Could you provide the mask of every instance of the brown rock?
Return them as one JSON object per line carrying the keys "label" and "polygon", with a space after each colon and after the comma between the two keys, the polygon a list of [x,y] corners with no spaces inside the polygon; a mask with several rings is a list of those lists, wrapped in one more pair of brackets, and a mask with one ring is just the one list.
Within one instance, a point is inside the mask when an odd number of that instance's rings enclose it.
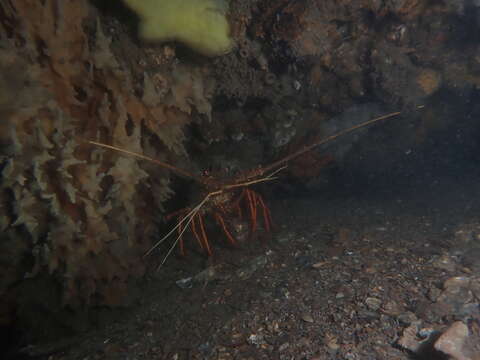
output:
{"label": "brown rock", "polygon": [[434,344],[434,348],[439,351],[440,351],[456,360],[473,360],[465,351],[464,346],[465,342],[469,335],[469,331],[467,326],[463,322],[457,321],[450,326],[440,337]]}
{"label": "brown rock", "polygon": [[423,69],[419,74],[416,79],[417,83],[426,95],[430,95],[434,93],[440,86],[441,82],[441,78],[440,74],[430,69]]}

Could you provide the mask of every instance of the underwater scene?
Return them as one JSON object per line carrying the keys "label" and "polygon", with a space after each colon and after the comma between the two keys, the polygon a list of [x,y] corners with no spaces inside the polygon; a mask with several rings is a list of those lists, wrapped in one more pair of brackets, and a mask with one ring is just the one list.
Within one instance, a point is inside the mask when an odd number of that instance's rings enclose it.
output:
{"label": "underwater scene", "polygon": [[480,0],[0,0],[0,355],[1,359],[88,360],[192,359],[369,360],[480,360]]}

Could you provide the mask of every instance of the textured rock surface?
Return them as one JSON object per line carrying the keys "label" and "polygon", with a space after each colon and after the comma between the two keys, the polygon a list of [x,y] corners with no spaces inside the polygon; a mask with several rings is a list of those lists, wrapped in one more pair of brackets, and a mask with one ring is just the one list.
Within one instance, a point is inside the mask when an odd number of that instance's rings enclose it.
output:
{"label": "textured rock surface", "polygon": [[[180,68],[164,81],[159,72],[153,75],[144,72],[133,60],[119,56],[126,45],[115,40],[101,22],[97,12],[87,1],[48,1],[6,1],[1,4],[0,49],[1,86],[0,112],[2,117],[0,136],[1,151],[0,216],[1,237],[0,246],[0,288],[2,323],[8,323],[11,316],[22,317],[21,309],[36,307],[41,300],[31,296],[18,297],[28,280],[50,274],[46,287],[31,291],[58,293],[58,297],[44,305],[50,312],[62,305],[75,308],[99,305],[113,306],[128,303],[128,286],[131,280],[143,275],[145,266],[142,256],[151,244],[151,237],[157,226],[163,203],[172,195],[168,174],[150,164],[92,146],[85,140],[95,140],[160,159],[172,159],[185,154],[183,126],[189,122],[189,114],[197,102],[199,113],[210,113],[210,108],[196,74]],[[185,103],[185,98],[191,94],[194,102]],[[11,309],[18,309],[13,316]],[[191,82],[183,81],[190,76]]]}
{"label": "textured rock surface", "polygon": [[440,337],[436,342],[434,346],[436,350],[440,351],[456,360],[469,360],[473,359],[467,352],[464,348],[465,342],[469,335],[469,331],[467,326],[459,321],[452,324]]}

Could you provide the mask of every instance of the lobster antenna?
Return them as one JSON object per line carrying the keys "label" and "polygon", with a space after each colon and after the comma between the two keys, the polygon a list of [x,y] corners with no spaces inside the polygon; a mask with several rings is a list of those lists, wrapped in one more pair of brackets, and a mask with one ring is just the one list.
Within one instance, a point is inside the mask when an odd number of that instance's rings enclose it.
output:
{"label": "lobster antenna", "polygon": [[88,140],[87,142],[94,145],[122,153],[144,160],[148,161],[167,169],[171,171],[180,176],[191,179],[197,182],[205,185],[205,181],[200,177],[193,174],[187,171],[156,159],[149,157],[145,155],[127,150],[117,147],[94,141]]}
{"label": "lobster antenna", "polygon": [[[332,141],[347,134],[355,131],[359,129],[380,121],[392,118],[401,114],[402,112],[398,111],[383,115],[375,118],[356,125],[319,140],[309,145],[303,147],[297,151],[267,166],[260,169],[259,173],[256,174],[256,176],[261,176],[266,172],[270,171],[307,152],[311,150],[316,147]],[[424,107],[423,105],[418,107],[419,109]]]}

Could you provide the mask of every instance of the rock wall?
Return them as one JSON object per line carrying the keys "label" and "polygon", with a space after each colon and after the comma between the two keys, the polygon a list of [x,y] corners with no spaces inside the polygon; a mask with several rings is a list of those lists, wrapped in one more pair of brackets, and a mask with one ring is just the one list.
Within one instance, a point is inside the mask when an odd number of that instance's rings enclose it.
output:
{"label": "rock wall", "polygon": [[[359,107],[375,116],[392,111],[405,110],[409,118],[389,122],[377,135],[376,141],[369,141],[370,132],[345,140],[351,149],[354,142],[364,142],[361,147],[379,155],[371,165],[378,168],[379,161],[386,166],[400,153],[421,152],[423,146],[428,145],[432,136],[441,135],[447,137],[456,129],[474,125],[462,115],[472,102],[479,84],[480,67],[478,42],[479,38],[480,8],[476,2],[454,1],[423,2],[414,0],[398,1],[314,1],[267,1],[232,2],[238,46],[232,53],[217,59],[213,72],[217,80],[216,95],[228,104],[222,114],[226,121],[223,141],[230,140],[257,146],[257,159],[277,158],[330,133],[332,128],[343,129],[365,117],[354,115]],[[318,170],[312,173],[313,177],[320,176],[327,151],[340,163],[347,152],[340,149],[327,150],[320,148],[318,156],[307,155],[298,161]],[[246,115],[240,126],[238,119],[238,108]],[[294,172],[290,174],[301,182],[303,177]],[[423,111],[415,111],[420,104],[425,106]]]}
{"label": "rock wall", "polygon": [[[112,27],[102,21],[97,10],[87,1],[24,0],[20,1],[3,1],[0,5],[0,135],[1,156],[0,209],[0,325],[8,324],[15,318],[29,317],[24,311],[34,308],[54,312],[60,308],[77,309],[101,305],[114,306],[127,304],[129,300],[129,284],[145,274],[145,263],[142,257],[151,244],[152,237],[161,222],[164,202],[172,196],[169,173],[152,164],[94,146],[86,141],[94,140],[173,163],[186,155],[184,147],[184,126],[190,122],[192,108],[209,116],[210,106],[198,68],[178,67],[172,70],[167,54],[155,57],[163,67],[152,74],[146,71],[147,66],[139,56],[141,50],[122,31],[122,26]],[[46,292],[55,294],[47,304],[41,294]],[[32,289],[25,295],[25,287]]]}

